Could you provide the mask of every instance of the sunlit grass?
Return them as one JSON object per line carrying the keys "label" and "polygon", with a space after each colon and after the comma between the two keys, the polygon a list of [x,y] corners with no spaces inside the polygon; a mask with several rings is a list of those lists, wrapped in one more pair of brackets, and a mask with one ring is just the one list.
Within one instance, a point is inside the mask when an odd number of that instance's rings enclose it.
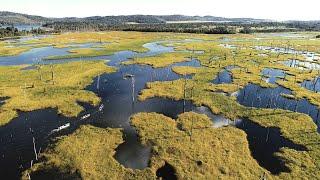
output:
{"label": "sunlit grass", "polygon": [[[208,106],[213,113],[221,114],[230,119],[247,118],[265,127],[278,127],[283,136],[298,144],[304,145],[309,151],[301,152],[286,148],[282,148],[276,155],[284,161],[291,171],[275,176],[271,175],[257,164],[250,154],[244,131],[231,127],[213,129],[210,120],[203,115],[188,113],[179,116],[176,121],[163,115],[152,113],[141,113],[132,117],[132,123],[136,128],[142,141],[153,145],[153,156],[149,168],[143,171],[132,171],[124,168],[113,159],[114,149],[122,140],[120,130],[100,130],[104,136],[113,140],[112,145],[101,143],[105,141],[99,133],[90,134],[95,128],[83,128],[69,137],[63,137],[54,150],[50,150],[44,155],[50,160],[38,166],[33,170],[47,169],[53,166],[69,174],[80,172],[81,177],[95,177],[99,179],[104,177],[117,178],[150,177],[155,179],[155,171],[166,162],[174,167],[180,180],[192,177],[203,179],[221,178],[250,179],[258,179],[265,171],[269,179],[317,179],[320,175],[320,149],[319,145],[320,139],[316,126],[310,117],[303,114],[277,109],[268,109],[248,108],[241,105],[233,98],[220,93],[224,92],[230,94],[239,90],[250,84],[254,84],[264,87],[275,87],[279,85],[292,90],[293,95],[283,96],[294,99],[306,98],[311,103],[320,107],[320,95],[304,88],[299,85],[303,80],[312,79],[319,75],[318,71],[301,70],[283,65],[281,62],[290,59],[307,60],[300,54],[276,53],[254,49],[255,46],[266,46],[288,48],[304,51],[320,52],[320,40],[310,40],[312,34],[307,34],[306,38],[281,37],[270,34],[258,35],[208,35],[163,33],[115,32],[87,32],[83,33],[68,33],[37,40],[31,40],[25,44],[52,45],[57,48],[68,47],[72,44],[91,43],[100,43],[99,49],[89,48],[77,48],[70,50],[71,54],[66,56],[47,57],[53,59],[110,55],[119,51],[145,52],[149,50],[142,46],[150,42],[172,40],[161,44],[174,47],[179,52],[167,53],[151,57],[135,58],[123,64],[134,64],[149,65],[155,68],[165,67],[174,63],[188,61],[191,57],[199,60],[202,67],[172,67],[173,72],[182,75],[193,75],[192,79],[180,79],[173,81],[147,83],[145,88],[138,97],[141,101],[155,97],[168,98],[178,100],[186,99],[191,100],[194,104]],[[42,66],[39,70],[19,71],[20,67],[0,67],[1,97],[10,97],[0,109],[1,124],[5,124],[17,115],[17,110],[28,111],[49,107],[57,108],[60,113],[67,116],[76,116],[82,109],[76,101],[88,102],[96,106],[100,99],[93,93],[83,90],[85,86],[91,83],[93,77],[105,72],[114,72],[112,68],[106,66],[101,62],[79,62],[57,65],[53,65],[54,79],[51,78],[51,66]],[[281,80],[277,80],[277,84],[268,84],[262,77],[261,71],[266,68],[282,69],[287,75]],[[211,83],[220,72],[229,66],[236,67],[229,70],[232,75],[233,81],[229,84],[215,84]],[[11,56],[29,50],[22,47],[6,47],[6,43],[0,43],[0,55]],[[193,136],[190,141],[190,122],[195,121],[194,127],[201,129],[192,132]],[[230,48],[224,48],[221,44],[236,45]],[[180,41],[195,38],[203,41]],[[196,165],[198,160],[202,162],[202,166]],[[80,151],[85,152],[83,156],[78,156]],[[115,168],[104,169],[106,165]],[[99,142],[89,140],[98,138]],[[103,151],[109,152],[104,157]],[[201,50],[205,53],[195,53]],[[93,170],[91,175],[89,169]],[[170,138],[176,136],[180,138]]]}
{"label": "sunlit grass", "polygon": [[172,64],[181,62],[190,61],[192,60],[186,56],[188,56],[188,54],[187,53],[175,52],[173,53],[167,53],[155,56],[147,57],[139,57],[132,59],[134,60],[124,62],[123,64],[127,65],[136,64],[145,65],[149,65],[155,68],[158,68],[165,67]]}
{"label": "sunlit grass", "polygon": [[[156,164],[161,167],[165,161],[175,168],[178,179],[187,179],[190,177],[197,179],[255,179],[267,172],[259,166],[257,162],[251,157],[245,133],[238,129],[232,127],[220,128],[212,128],[213,124],[207,116],[190,112],[181,114],[176,121],[163,115],[154,113],[140,113],[132,117],[132,123],[136,128],[143,143],[152,144],[153,148],[154,157],[152,157],[151,165]],[[191,130],[191,125],[194,128]]]}
{"label": "sunlit grass", "polygon": [[21,47],[13,46],[4,42],[0,42],[0,57],[3,56],[13,56],[18,55],[22,53],[31,49],[31,47]]}
{"label": "sunlit grass", "polygon": [[148,169],[143,171],[127,169],[117,162],[113,157],[115,153],[115,148],[123,142],[122,137],[121,129],[106,129],[89,126],[81,126],[76,132],[69,136],[60,137],[57,142],[41,155],[42,162],[36,164],[30,169],[24,172],[23,179],[28,179],[28,172],[34,179],[48,177],[58,179],[65,178],[98,179],[155,179],[155,175]]}
{"label": "sunlit grass", "polygon": [[100,100],[93,92],[83,90],[86,86],[92,83],[92,79],[100,74],[113,72],[116,70],[105,65],[105,61],[80,61],[61,64],[48,65],[38,66],[38,70],[29,70],[25,71],[19,70],[23,67],[21,66],[0,67],[0,97],[9,97],[5,104],[0,107],[1,125],[8,123],[13,118],[17,115],[16,111],[29,111],[46,108],[57,108],[58,112],[66,116],[75,116],[83,110],[83,107],[77,104],[77,102],[85,102],[96,106]]}

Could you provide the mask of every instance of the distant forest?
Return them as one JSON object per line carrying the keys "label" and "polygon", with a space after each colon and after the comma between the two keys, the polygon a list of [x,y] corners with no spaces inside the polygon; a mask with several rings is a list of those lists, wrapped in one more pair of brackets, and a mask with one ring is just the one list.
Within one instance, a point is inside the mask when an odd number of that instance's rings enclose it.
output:
{"label": "distant forest", "polygon": [[40,28],[34,29],[28,31],[24,30],[18,30],[17,28],[13,27],[8,27],[4,28],[0,28],[0,38],[6,38],[15,37],[24,36],[30,34],[46,34],[47,32]]}
{"label": "distant forest", "polygon": [[52,23],[47,23],[42,26],[53,29],[58,32],[71,31],[93,31],[116,30],[129,31],[152,32],[167,32],[190,33],[219,34],[250,33],[257,33],[261,32],[265,33],[272,32],[283,32],[306,31],[320,31],[320,22],[292,22],[288,23],[272,22],[246,23],[229,22],[221,23],[208,22],[172,23],[136,23],[108,24],[104,24],[91,22],[56,22]]}
{"label": "distant forest", "polygon": [[[111,30],[151,32],[168,32],[191,33],[218,34],[250,33],[261,32],[281,32],[304,31],[320,31],[320,21],[294,21],[278,22],[264,19],[242,18],[228,18],[209,16],[194,16],[172,15],[163,16],[143,15],[115,16],[96,16],[84,18],[49,18],[9,12],[0,12],[0,26],[6,26],[0,29],[0,38],[19,36],[27,34],[59,33],[69,31],[102,31]],[[40,28],[24,30],[13,28],[20,25],[39,25],[42,27]]]}

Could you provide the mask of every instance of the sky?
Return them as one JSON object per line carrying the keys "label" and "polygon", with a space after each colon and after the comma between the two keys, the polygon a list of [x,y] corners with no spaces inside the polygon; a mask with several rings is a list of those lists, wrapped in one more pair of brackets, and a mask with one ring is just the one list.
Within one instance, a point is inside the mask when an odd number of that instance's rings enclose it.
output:
{"label": "sky", "polygon": [[0,11],[9,11],[49,17],[81,17],[96,16],[119,15],[145,14],[148,15],[170,15],[174,14],[191,15],[198,15],[203,16],[208,15],[224,17],[244,17],[270,19],[282,21],[283,20],[320,20],[320,14],[319,10],[320,6],[320,0],[0,0]]}

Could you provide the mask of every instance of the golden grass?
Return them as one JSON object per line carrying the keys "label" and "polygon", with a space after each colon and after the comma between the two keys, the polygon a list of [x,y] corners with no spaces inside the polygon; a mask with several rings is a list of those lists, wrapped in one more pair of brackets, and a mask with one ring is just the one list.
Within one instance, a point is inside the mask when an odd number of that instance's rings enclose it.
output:
{"label": "golden grass", "polygon": [[121,64],[128,65],[133,64],[148,65],[152,66],[154,68],[160,68],[168,66],[172,64],[181,62],[190,61],[191,59],[187,57],[187,53],[175,52],[173,53],[167,53],[155,56],[147,57],[140,57],[132,59],[134,60],[124,62]]}
{"label": "golden grass", "polygon": [[[278,127],[283,135],[294,142],[303,145],[307,147],[309,151],[305,152],[288,153],[287,151],[293,151],[284,149],[283,152],[277,154],[290,164],[291,173],[281,173],[278,177],[282,179],[302,177],[314,178],[319,176],[319,172],[315,169],[320,169],[320,155],[319,157],[320,144],[314,142],[320,141],[320,137],[317,131],[317,127],[309,116],[284,110],[280,110],[249,108],[240,105],[233,99],[223,95],[206,90],[209,88],[200,89],[202,86],[196,86],[192,92],[187,82],[187,92],[186,99],[191,100],[198,105],[204,105],[210,108],[214,114],[222,114],[231,119],[246,117],[255,122],[256,122],[265,127]],[[154,97],[170,98],[171,99],[179,100],[183,99],[184,95],[183,91],[184,87],[184,80],[178,80],[170,82],[158,82],[148,83],[147,89],[143,90],[139,98],[141,100]],[[291,162],[293,158],[300,158],[295,161]]]}
{"label": "golden grass", "polygon": [[[130,32],[122,32],[120,31],[114,32],[94,32],[72,33],[67,33],[43,39],[41,39],[39,43],[47,44],[51,44],[57,47],[65,47],[71,44],[94,43],[102,43],[96,46],[100,49],[88,48],[77,48],[70,50],[71,54],[63,56],[51,56],[46,58],[47,60],[56,59],[62,59],[82,57],[90,57],[97,56],[110,55],[116,52],[120,51],[124,51],[145,52],[149,50],[143,46],[144,44],[155,41],[168,39],[170,37],[174,37],[173,34],[167,33],[152,33]],[[178,36],[174,38],[180,39],[181,37]]]}
{"label": "golden grass", "polygon": [[[132,123],[136,128],[143,143],[152,144],[154,156],[152,157],[151,166],[161,166],[166,162],[173,166],[176,171],[177,179],[188,179],[192,177],[192,179],[257,179],[266,172],[268,175],[268,172],[261,168],[255,160],[251,157],[246,138],[246,134],[240,130],[232,127],[220,128],[213,128],[211,121],[207,116],[190,112],[179,115],[176,121],[163,115],[154,113],[141,113],[137,114],[132,117]],[[190,134],[192,121],[194,121],[191,139]]]}
{"label": "golden grass", "polygon": [[155,176],[150,169],[142,170],[144,171],[127,169],[117,162],[113,157],[115,153],[115,148],[123,142],[122,137],[121,129],[106,129],[89,126],[81,126],[76,132],[68,136],[60,137],[57,142],[41,155],[42,162],[36,164],[30,169],[24,172],[22,179],[27,179],[28,172],[32,177],[38,178],[49,177],[52,179],[70,178],[72,179],[76,178],[87,179],[138,179],[155,179]]}
{"label": "golden grass", "polygon": [[[319,156],[319,145],[313,142],[318,142],[319,138],[314,129],[309,127],[308,122],[304,120],[305,116],[297,113],[289,113],[279,116],[277,111],[269,116],[257,116],[258,112],[267,114],[273,110],[266,110],[264,111],[256,112],[256,116],[252,116],[253,120],[259,122],[267,127],[273,127],[275,122],[280,123],[282,133],[296,142],[305,145],[309,151],[299,152],[291,149],[283,148],[276,155],[283,159],[292,172],[273,175],[266,170],[259,166],[257,162],[251,156],[248,143],[246,139],[246,135],[243,131],[233,127],[213,128],[211,120],[205,115],[190,112],[182,114],[175,120],[160,114],[154,113],[138,113],[131,117],[131,124],[136,128],[142,143],[152,145],[152,155],[149,167],[143,170],[133,170],[125,168],[116,161],[113,157],[115,148],[122,143],[122,135],[120,129],[109,129],[97,128],[90,126],[82,126],[74,133],[68,136],[58,138],[55,144],[51,145],[41,156],[41,161],[28,170],[23,173],[23,179],[27,179],[27,173],[31,174],[31,177],[49,177],[57,179],[65,178],[104,179],[156,179],[156,170],[163,166],[166,162],[173,166],[178,179],[188,179],[191,177],[198,179],[210,179],[214,178],[225,179],[258,179],[264,174],[269,179],[298,179],[302,178],[311,179],[317,179],[319,176],[319,162],[314,158]],[[294,135],[291,127],[287,127],[289,131],[283,126],[289,122],[297,120],[301,122],[299,131],[298,129]]]}
{"label": "golden grass", "polygon": [[[291,59],[305,60],[305,56],[257,50],[253,46],[268,46],[320,52],[319,46],[320,40],[309,40],[314,34],[302,33],[305,38],[284,37],[274,36],[269,34],[257,35],[208,35],[165,33],[112,32],[68,33],[26,43],[50,44],[59,47],[65,47],[70,44],[77,43],[101,42],[101,49],[85,48],[72,49],[70,55],[59,57],[51,57],[47,59],[108,55],[118,51],[129,50],[139,52],[146,52],[142,44],[162,40],[181,40],[189,38],[197,38],[205,41],[179,42],[163,42],[162,44],[173,46],[180,53],[167,53],[153,57],[137,58],[124,64],[144,64],[156,67],[164,67],[176,62],[186,61],[187,55],[198,59],[203,67],[172,67],[174,72],[181,75],[190,74],[194,75],[191,80],[180,79],[173,81],[147,83],[146,87],[139,96],[139,101],[154,97],[169,98],[179,100],[184,99],[184,90],[186,86],[186,99],[192,101],[197,105],[204,105],[210,108],[213,113],[222,114],[226,117],[232,119],[245,117],[265,127],[278,127],[283,136],[298,144],[304,145],[309,151],[303,152],[283,148],[276,155],[282,158],[291,171],[290,173],[282,173],[276,177],[268,174],[268,179],[318,179],[320,166],[320,137],[317,132],[317,128],[310,117],[306,115],[283,110],[248,108],[237,103],[234,97],[223,96],[220,92],[232,93],[251,83],[266,87],[275,87],[276,85],[266,83],[262,78],[261,71],[265,68],[272,68],[284,70],[288,74],[283,81],[279,79],[276,83],[292,90],[293,94],[292,98],[305,98],[314,104],[320,106],[320,98],[318,94],[303,88],[298,84],[306,79],[312,79],[318,75],[318,71],[305,71],[285,66],[279,62]],[[144,174],[146,170],[154,178],[155,171],[166,162],[174,166],[180,179],[195,177],[199,179],[211,179],[213,173],[217,178],[230,179],[257,179],[265,170],[257,165],[248,152],[248,145],[244,134],[241,130],[229,127],[216,129],[203,127],[211,126],[206,116],[190,113],[179,116],[176,122],[165,116],[153,113],[143,113],[133,116],[133,124],[137,129],[144,144],[152,142],[154,154],[149,168],[140,173]],[[79,69],[80,64],[66,68],[55,64],[54,69],[61,67],[61,73],[67,75],[59,78],[62,83],[58,85],[58,81],[53,85],[50,79],[50,66],[42,67],[41,71],[45,79],[41,81],[34,80],[40,75],[36,70],[17,73],[18,67],[0,68],[0,83],[4,82],[14,87],[5,87],[3,83],[0,90],[1,97],[7,96],[11,97],[0,109],[0,117],[3,124],[17,115],[16,110],[29,110],[48,107],[56,107],[65,115],[75,115],[82,109],[75,101],[83,101],[97,104],[98,98],[92,93],[81,90],[90,82],[93,76],[110,70],[96,67],[91,71],[85,67],[85,73],[71,73],[70,69],[74,70]],[[238,67],[230,70],[234,81],[230,84],[214,84],[210,83],[220,71],[231,65]],[[82,168],[80,160],[73,160],[67,163],[69,167],[64,169],[76,167],[86,174],[86,168]],[[195,131],[191,142],[190,140],[190,120],[197,120],[195,126],[206,130]],[[235,45],[235,48],[224,48],[219,44],[226,44]],[[204,166],[199,167],[195,162],[200,159]],[[135,171],[128,177],[138,177]],[[203,54],[192,53],[192,51],[203,51]],[[178,135],[181,139],[167,138]],[[95,172],[108,172],[104,168]],[[22,88],[31,86],[36,82],[33,88]],[[127,170],[118,172],[126,174]],[[87,143],[83,148],[91,146]],[[63,160],[62,155],[57,162]],[[100,169],[85,164],[94,169]],[[117,163],[110,159],[110,163]],[[74,157],[73,152],[69,157]],[[10,55],[9,51],[5,53]]]}
{"label": "golden grass", "polygon": [[0,42],[0,57],[3,56],[13,56],[18,55],[31,49],[33,47],[26,47],[20,46],[22,47],[12,46],[3,42]]}
{"label": "golden grass", "polygon": [[[83,89],[92,82],[93,78],[103,73],[115,72],[115,69],[105,65],[105,61],[82,61],[80,62],[72,62],[63,64],[47,65],[39,66],[37,70],[33,70],[21,71],[22,66],[0,67],[0,97],[10,97],[0,108],[0,113],[1,119],[0,124],[3,125],[7,123],[16,116],[16,111],[29,111],[46,108],[57,108],[58,112],[66,116],[75,116],[84,109],[76,102],[85,102],[96,106],[101,100],[92,92],[87,91]],[[52,77],[52,71],[53,73],[53,80]]]}
{"label": "golden grass", "polygon": [[[301,55],[267,52],[269,51],[263,51],[252,49],[252,47],[259,45],[268,45],[268,43],[279,42],[285,43],[280,47],[293,48],[300,47],[297,50],[307,50],[311,51],[315,49],[313,48],[318,42],[313,40],[275,37],[270,37],[266,35],[267,38],[259,41],[254,39],[254,35],[250,35],[248,39],[244,40],[239,40],[240,37],[232,36],[238,41],[233,41],[233,39],[227,43],[236,45],[236,48],[230,49],[219,46],[219,42],[196,42],[173,44],[178,50],[201,50],[205,52],[204,54],[194,54],[194,57],[200,60],[201,64],[214,70],[202,68],[192,68],[174,67],[173,70],[179,74],[195,74],[194,81],[206,81],[211,80],[207,77],[215,77],[215,75],[225,67],[231,65],[239,67],[231,70],[233,78],[233,86],[230,86],[232,90],[237,90],[236,87],[241,88],[250,83],[259,85],[263,87],[275,87],[276,85],[267,83],[262,79],[261,72],[264,68],[272,68],[284,70],[288,74],[285,78],[285,82],[279,79],[277,83],[293,91],[296,98],[307,98],[311,103],[320,107],[320,101],[319,94],[308,90],[302,87],[298,84],[304,80],[309,80],[314,78],[319,75],[319,72],[315,70],[312,71],[302,70],[285,66],[280,62],[290,59],[297,59],[301,61],[307,60]],[[218,85],[215,85],[207,89],[211,89],[215,90]],[[282,43],[274,43],[272,47],[276,47]],[[303,43],[308,45],[309,48],[304,49]],[[260,54],[264,54],[267,56],[260,56]],[[299,42],[303,44],[299,46]]]}

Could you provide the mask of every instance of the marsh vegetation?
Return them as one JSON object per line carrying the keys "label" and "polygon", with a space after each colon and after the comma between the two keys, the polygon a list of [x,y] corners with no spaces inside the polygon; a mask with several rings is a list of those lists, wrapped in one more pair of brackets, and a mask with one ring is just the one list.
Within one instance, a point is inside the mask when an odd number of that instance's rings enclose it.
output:
{"label": "marsh vegetation", "polygon": [[[240,179],[256,179],[260,178],[277,179],[317,179],[320,175],[320,138],[319,134],[320,120],[319,69],[315,66],[291,65],[286,61],[319,64],[320,40],[314,38],[316,33],[206,35],[198,34],[121,32],[85,32],[81,33],[67,33],[38,38],[1,42],[0,75],[0,126],[2,163],[0,169],[11,169],[10,173],[3,172],[4,176],[10,177],[37,178],[50,177],[54,178],[133,179],[140,178],[145,179],[168,178],[187,179],[191,177],[199,179],[223,178]],[[33,56],[39,56],[34,60],[30,59],[30,51]],[[40,121],[39,117],[50,120]],[[18,144],[22,146],[16,151]]]}

